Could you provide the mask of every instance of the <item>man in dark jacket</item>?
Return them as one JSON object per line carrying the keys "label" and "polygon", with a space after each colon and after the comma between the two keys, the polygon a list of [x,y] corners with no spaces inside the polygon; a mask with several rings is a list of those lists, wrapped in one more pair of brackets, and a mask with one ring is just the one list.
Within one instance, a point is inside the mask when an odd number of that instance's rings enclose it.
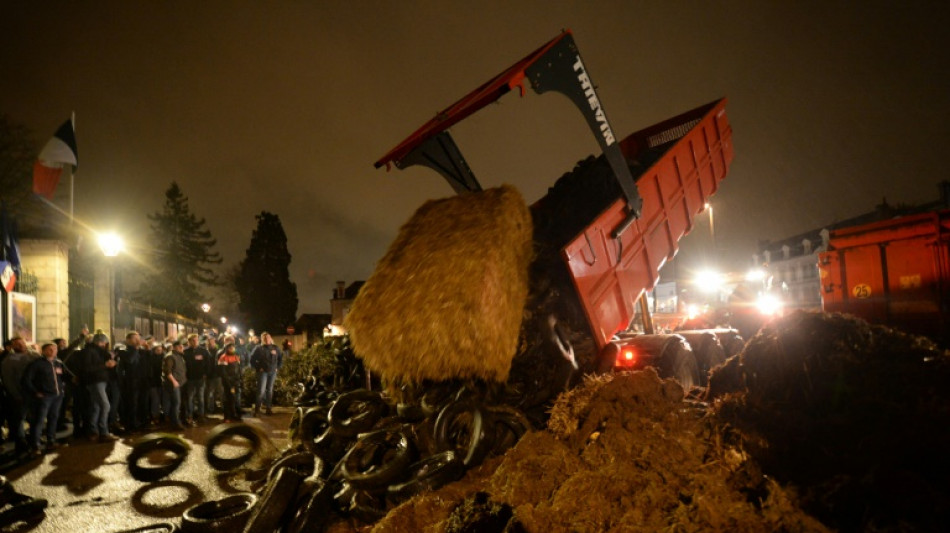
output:
{"label": "man in dark jacket", "polygon": [[146,378],[148,390],[148,401],[143,410],[143,417],[149,427],[153,427],[159,424],[161,416],[163,403],[162,398],[162,394],[163,366],[165,354],[165,345],[155,342],[148,353],[148,362],[147,366],[148,374]]}
{"label": "man in dark jacket", "polygon": [[162,373],[162,381],[165,417],[167,422],[173,429],[180,430],[185,427],[179,419],[179,414],[181,402],[181,392],[183,387],[187,387],[187,364],[183,357],[183,343],[179,340],[175,340],[172,344],[172,350],[163,358]]}
{"label": "man in dark jacket", "polygon": [[111,408],[107,392],[110,370],[115,368],[117,364],[108,348],[109,338],[102,332],[98,332],[92,337],[92,342],[87,345],[80,354],[83,374],[82,380],[85,384],[90,398],[89,439],[94,441],[109,442],[118,439],[109,432],[109,416]]}
{"label": "man in dark jacket", "polygon": [[260,408],[264,403],[268,415],[272,414],[271,406],[274,382],[277,372],[282,365],[282,353],[279,347],[273,344],[273,340],[269,332],[262,332],[261,337],[261,345],[257,346],[251,356],[251,364],[257,372],[258,384],[258,392],[255,406],[254,417],[260,416]]}
{"label": "man in dark jacket", "polygon": [[131,330],[126,336],[126,344],[124,349],[117,350],[116,355],[119,371],[118,373],[122,400],[119,416],[124,428],[129,431],[137,431],[143,429],[147,420],[146,409],[148,402],[149,386],[149,363],[150,354],[144,346],[139,333]]}
{"label": "man in dark jacket", "polygon": [[205,397],[206,379],[212,368],[214,361],[207,349],[198,345],[198,334],[190,334],[187,338],[188,348],[185,349],[183,354],[187,370],[187,381],[185,389],[185,423],[194,427],[199,422],[205,422]]}
{"label": "man in dark jacket", "polygon": [[[84,328],[78,337],[68,344],[66,339],[60,338],[52,340],[57,346],[57,357],[64,365],[64,377],[66,385],[64,397],[59,409],[58,424],[57,431],[62,431],[67,429],[66,424],[70,422],[67,416],[67,408],[72,414],[73,419],[77,418],[76,412],[80,410],[76,407],[77,400],[73,398],[75,392],[72,377],[69,372],[69,370],[65,365],[70,356],[75,353],[85,340],[88,330]],[[82,405],[82,400],[79,400],[79,405]],[[73,420],[74,426],[77,420]]]}
{"label": "man in dark jacket", "polygon": [[26,453],[29,449],[24,428],[24,422],[29,412],[29,407],[23,395],[21,384],[21,380],[26,368],[34,359],[39,359],[39,355],[29,350],[24,339],[17,336],[12,339],[12,351],[7,354],[0,365],[0,373],[6,393],[4,408],[5,408],[9,431],[15,442],[15,450],[20,453]]}
{"label": "man in dark jacket", "polygon": [[58,350],[56,344],[48,343],[42,346],[42,358],[34,359],[26,368],[21,381],[21,388],[30,408],[30,442],[32,446],[32,454],[38,456],[42,455],[41,440],[41,430],[45,421],[47,442],[45,451],[51,451],[57,448],[56,437],[57,420],[59,415],[59,408],[64,397],[65,385],[63,363],[56,357]]}

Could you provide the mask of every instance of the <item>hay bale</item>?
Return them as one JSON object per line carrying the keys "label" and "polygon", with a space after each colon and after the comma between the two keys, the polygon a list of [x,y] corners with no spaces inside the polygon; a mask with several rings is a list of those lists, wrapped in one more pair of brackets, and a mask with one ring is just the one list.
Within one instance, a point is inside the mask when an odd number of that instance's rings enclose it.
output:
{"label": "hay bale", "polygon": [[476,379],[501,382],[506,380],[516,348],[528,286],[528,268],[532,258],[532,225],[529,211],[519,192],[510,185],[425,203],[400,230],[399,234],[359,293],[346,320],[354,350],[371,370],[394,382],[418,383],[423,380]]}

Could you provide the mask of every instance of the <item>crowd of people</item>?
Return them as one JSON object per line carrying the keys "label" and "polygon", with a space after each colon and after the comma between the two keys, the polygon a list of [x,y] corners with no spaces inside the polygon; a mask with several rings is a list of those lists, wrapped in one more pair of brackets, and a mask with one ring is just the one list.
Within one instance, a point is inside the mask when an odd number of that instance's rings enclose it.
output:
{"label": "crowd of people", "polygon": [[[196,333],[160,340],[145,338],[133,330],[126,335],[124,344],[111,345],[108,336],[101,331],[91,334],[86,329],[70,343],[61,337],[39,347],[29,345],[19,336],[6,341],[0,354],[0,399],[3,416],[0,440],[12,440],[15,454],[40,456],[71,441],[109,442],[118,439],[116,435],[158,429],[177,431],[207,423],[209,414],[221,413],[225,421],[241,421],[248,413],[242,407],[243,377],[246,369],[253,368],[257,378],[252,416],[271,415],[274,380],[283,363],[284,351],[267,332],[248,338],[229,334],[219,335],[212,331],[202,335]],[[58,441],[56,435],[68,429],[71,421],[71,438]]]}

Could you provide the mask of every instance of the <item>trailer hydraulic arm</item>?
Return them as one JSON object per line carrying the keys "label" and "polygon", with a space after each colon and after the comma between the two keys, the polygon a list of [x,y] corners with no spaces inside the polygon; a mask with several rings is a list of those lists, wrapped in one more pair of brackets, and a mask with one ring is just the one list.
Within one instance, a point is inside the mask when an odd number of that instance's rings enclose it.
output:
{"label": "trailer hydraulic arm", "polygon": [[524,79],[528,80],[534,91],[539,94],[551,91],[558,92],[568,97],[583,114],[606,157],[624,194],[628,210],[626,218],[615,230],[618,235],[636,218],[640,216],[642,202],[636,185],[607,118],[604,108],[569,30],[565,31],[550,41],[438,114],[375,163],[376,168],[393,164],[399,169],[418,164],[430,167],[443,175],[458,193],[481,190],[479,183],[446,129],[517,87],[524,94]]}

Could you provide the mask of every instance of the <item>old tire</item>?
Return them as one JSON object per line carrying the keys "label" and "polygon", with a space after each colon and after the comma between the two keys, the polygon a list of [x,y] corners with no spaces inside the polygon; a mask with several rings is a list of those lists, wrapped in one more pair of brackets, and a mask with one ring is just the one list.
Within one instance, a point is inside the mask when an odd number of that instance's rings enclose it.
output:
{"label": "old tire", "polygon": [[[262,441],[261,435],[258,430],[244,423],[233,423],[229,424],[221,424],[212,429],[209,434],[206,446],[206,459],[211,467],[219,471],[229,471],[241,466],[250,460],[260,448]],[[218,445],[233,437],[241,437],[250,442],[250,448],[246,453],[234,458],[223,458],[215,454]]]}
{"label": "old tire", "polygon": [[[191,446],[179,436],[165,433],[154,433],[145,436],[135,444],[127,459],[129,472],[133,479],[144,482],[153,482],[161,479],[171,474],[185,461]],[[147,454],[159,450],[170,451],[175,457],[170,463],[157,466],[143,466],[139,464],[140,460],[144,459]]]}
{"label": "old tire", "polygon": [[446,405],[439,414],[436,420],[434,428],[434,439],[438,450],[443,451],[453,450],[458,453],[466,467],[478,466],[492,448],[490,429],[482,408],[470,399],[461,399]]}
{"label": "old tire", "polygon": [[378,420],[387,414],[388,405],[378,392],[366,390],[355,390],[342,395],[335,401],[328,414],[328,422],[336,434],[344,436],[354,436],[363,432],[369,431]]}
{"label": "old tire", "polygon": [[400,428],[393,430],[381,430],[365,435],[354,444],[341,461],[341,471],[344,478],[353,488],[362,490],[375,489],[386,486],[403,474],[411,461],[411,451],[409,438],[405,430]]}
{"label": "old tire", "polygon": [[501,455],[510,448],[516,445],[524,434],[534,429],[533,425],[523,412],[517,409],[502,405],[488,408],[488,415],[491,426],[492,441],[491,454],[496,455]]}
{"label": "old tire", "polygon": [[291,469],[285,469],[278,470],[277,475],[269,482],[264,491],[257,506],[253,508],[251,516],[244,529],[244,533],[273,533],[285,520],[286,516],[292,509],[291,505],[295,503],[297,490],[303,480],[303,476]]}
{"label": "old tire", "polygon": [[298,507],[288,529],[289,533],[305,533],[323,531],[332,517],[332,506],[333,494],[330,488],[330,483],[320,480],[310,493],[306,496]]}
{"label": "old tire", "polygon": [[309,452],[298,452],[286,455],[275,462],[270,468],[267,477],[268,484],[282,468],[290,468],[305,477],[319,477],[322,473],[324,463],[322,459]]}
{"label": "old tire", "polygon": [[217,500],[198,504],[188,509],[183,513],[181,529],[182,533],[227,532],[234,533],[242,530],[250,517],[252,510],[258,501],[257,495],[252,493],[239,493]]}
{"label": "old tire", "polygon": [[157,523],[149,524],[138,527],[114,532],[112,533],[174,533],[179,531],[178,527],[174,524],[170,522],[161,522]]}
{"label": "old tire", "polygon": [[428,490],[435,490],[444,485],[460,478],[465,473],[465,467],[462,461],[454,451],[449,450],[432,455],[409,466],[407,470],[410,477],[406,482],[390,485],[386,493],[395,501],[403,501],[418,493]]}

